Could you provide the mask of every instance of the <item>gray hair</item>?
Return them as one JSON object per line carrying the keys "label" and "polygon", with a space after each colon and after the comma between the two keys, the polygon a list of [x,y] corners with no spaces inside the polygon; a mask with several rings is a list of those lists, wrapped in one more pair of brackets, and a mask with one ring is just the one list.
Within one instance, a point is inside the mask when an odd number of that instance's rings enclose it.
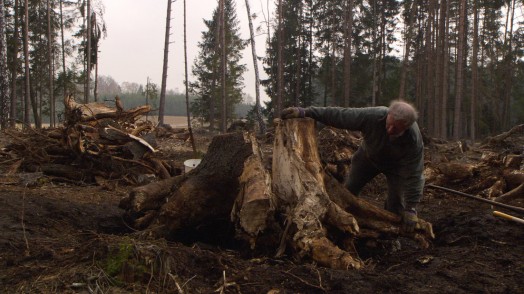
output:
{"label": "gray hair", "polygon": [[393,100],[390,105],[388,110],[388,114],[392,115],[393,119],[396,121],[404,121],[407,126],[411,126],[418,118],[418,113],[414,106],[407,102],[400,100]]}

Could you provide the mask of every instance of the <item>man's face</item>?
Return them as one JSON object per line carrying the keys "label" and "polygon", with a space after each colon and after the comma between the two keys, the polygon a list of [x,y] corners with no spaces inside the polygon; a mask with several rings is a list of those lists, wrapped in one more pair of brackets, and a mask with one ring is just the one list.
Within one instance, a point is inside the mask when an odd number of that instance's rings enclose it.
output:
{"label": "man's face", "polygon": [[408,127],[404,121],[394,119],[393,116],[388,114],[386,120],[386,128],[387,132],[391,139],[392,138],[396,138],[401,136]]}

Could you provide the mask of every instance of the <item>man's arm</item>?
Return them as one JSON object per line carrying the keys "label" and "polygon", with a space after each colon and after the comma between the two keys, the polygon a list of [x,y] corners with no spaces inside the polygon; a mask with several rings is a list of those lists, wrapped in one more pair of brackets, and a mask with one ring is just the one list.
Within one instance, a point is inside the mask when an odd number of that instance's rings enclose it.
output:
{"label": "man's arm", "polygon": [[305,115],[310,117],[326,125],[342,129],[347,129],[355,131],[362,131],[368,123],[378,123],[378,120],[387,114],[387,107],[350,108],[334,107],[310,107],[305,109]]}

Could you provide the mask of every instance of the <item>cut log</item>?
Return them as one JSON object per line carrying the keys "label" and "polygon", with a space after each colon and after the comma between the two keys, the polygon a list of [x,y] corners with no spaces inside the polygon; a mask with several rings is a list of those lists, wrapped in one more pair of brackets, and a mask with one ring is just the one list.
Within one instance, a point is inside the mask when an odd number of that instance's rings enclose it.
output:
{"label": "cut log", "polygon": [[459,162],[448,162],[439,164],[437,168],[443,176],[444,175],[448,180],[455,181],[460,181],[464,180],[473,176],[476,167],[470,164]]}

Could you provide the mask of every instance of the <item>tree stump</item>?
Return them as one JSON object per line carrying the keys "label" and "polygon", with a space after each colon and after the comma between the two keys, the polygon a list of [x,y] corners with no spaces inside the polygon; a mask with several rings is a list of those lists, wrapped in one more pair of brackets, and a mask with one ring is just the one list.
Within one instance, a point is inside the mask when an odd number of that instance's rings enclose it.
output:
{"label": "tree stump", "polygon": [[[264,167],[260,150],[253,133],[231,133],[214,137],[200,165],[185,175],[136,189],[121,201],[121,207],[127,210],[128,215],[135,215],[135,227],[146,228],[161,236],[169,236],[184,228],[190,228],[219,219],[227,218],[234,223],[236,230],[235,237],[249,242],[250,247],[260,246],[259,239],[273,233],[273,240],[281,240],[278,252],[282,253],[286,245],[292,254],[312,260],[324,266],[339,269],[361,269],[364,265],[351,243],[358,238],[370,238],[395,237],[401,235],[399,216],[377,207],[351,194],[332,176],[325,171],[319,156],[315,121],[307,119],[276,120],[271,176]],[[430,239],[435,238],[430,224],[421,219],[415,233],[405,236],[418,240],[422,247],[427,247]],[[344,236],[344,242],[329,239],[334,229]],[[274,246],[273,250],[277,251],[278,242],[269,242],[263,246]]]}

